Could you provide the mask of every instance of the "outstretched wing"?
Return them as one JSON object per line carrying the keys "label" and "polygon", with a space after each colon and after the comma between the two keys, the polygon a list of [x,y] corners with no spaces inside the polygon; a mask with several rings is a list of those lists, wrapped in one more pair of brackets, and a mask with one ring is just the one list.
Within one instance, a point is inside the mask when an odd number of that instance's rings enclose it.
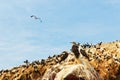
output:
{"label": "outstretched wing", "polygon": [[41,23],[42,21],[42,19],[41,18],[34,15],[32,15],[29,17],[36,19],[36,20],[40,20]]}

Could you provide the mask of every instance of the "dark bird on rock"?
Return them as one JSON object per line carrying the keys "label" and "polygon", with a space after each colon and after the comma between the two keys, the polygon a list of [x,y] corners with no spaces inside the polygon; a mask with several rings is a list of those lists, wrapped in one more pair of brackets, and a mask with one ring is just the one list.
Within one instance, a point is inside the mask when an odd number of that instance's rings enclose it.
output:
{"label": "dark bird on rock", "polygon": [[65,51],[62,53],[64,53],[61,57],[61,58],[60,62],[65,60],[68,56],[69,53]]}
{"label": "dark bird on rock", "polygon": [[42,19],[41,18],[34,15],[32,15],[29,17],[36,19],[36,20],[40,20],[41,23],[42,21]]}
{"label": "dark bird on rock", "polygon": [[45,60],[43,58],[41,61],[42,66],[43,65],[45,65]]}
{"label": "dark bird on rock", "polygon": [[78,44],[75,42],[70,42],[73,44],[72,47],[71,51],[73,52],[76,58],[79,58],[80,53],[79,52],[79,42]]}
{"label": "dark bird on rock", "polygon": [[24,63],[28,64],[30,62],[27,60],[25,60]]}
{"label": "dark bird on rock", "polygon": [[30,61],[26,60],[23,62],[25,63],[27,68],[28,68],[29,62]]}
{"label": "dark bird on rock", "polygon": [[86,50],[80,49],[80,53],[89,60],[89,58],[86,52],[84,51]]}

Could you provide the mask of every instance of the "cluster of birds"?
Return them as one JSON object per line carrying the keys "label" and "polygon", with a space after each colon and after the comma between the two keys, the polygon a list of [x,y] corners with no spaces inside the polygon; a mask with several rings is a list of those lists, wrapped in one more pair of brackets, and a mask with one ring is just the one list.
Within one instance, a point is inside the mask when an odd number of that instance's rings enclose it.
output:
{"label": "cluster of birds", "polygon": [[[44,60],[46,59],[41,59],[41,61],[37,60],[39,61],[34,61],[31,63],[27,60],[24,61],[25,65],[23,65],[19,67],[14,67],[13,70],[16,69],[20,68],[21,67],[25,68],[29,68],[30,65],[35,68],[33,69],[37,72],[39,72],[38,69],[37,65],[38,66],[39,65],[46,66],[50,65],[48,66],[52,65],[51,66],[56,64],[59,63],[59,64],[67,58],[69,54],[67,51],[63,51],[65,52],[61,52],[63,53],[59,55],[53,55],[52,57],[50,56],[49,55],[48,59]],[[83,48],[89,47],[92,45],[86,44],[82,45],[82,48],[80,44],[81,43],[71,42],[73,44],[72,47],[71,51],[73,52],[77,60],[78,59],[80,58],[80,54],[81,55],[88,59],[89,61],[89,58],[87,54]],[[0,71],[1,75],[0,73],[1,76],[2,74],[8,72],[12,72],[12,70],[2,70]]]}
{"label": "cluster of birds", "polygon": [[79,59],[81,55],[82,56],[83,56],[89,60],[89,58],[85,50],[84,49],[84,48],[89,47],[91,46],[88,44],[82,45],[81,47],[80,43],[72,42],[71,41],[72,45],[72,49],[71,50],[74,54],[77,59]]}
{"label": "cluster of birds", "polygon": [[[92,64],[96,63],[95,64],[94,68],[99,72],[100,71],[102,70],[100,70],[101,66],[105,66],[105,65],[100,65],[106,63],[107,63],[108,61],[110,67],[108,67],[107,65],[107,67],[107,68],[105,67],[105,71],[106,71],[106,68],[108,71],[105,73],[107,73],[112,74],[113,68],[112,70],[113,64],[116,65],[120,64],[120,58],[118,57],[117,56],[117,55],[106,53],[107,51],[105,47],[103,48],[101,47],[102,43],[103,42],[101,42],[96,45],[88,44],[89,43],[81,45],[79,44],[81,43],[71,42],[72,44],[71,52],[73,52],[76,59],[79,60],[80,60],[81,57],[85,58],[87,60]],[[34,61],[31,63],[27,60],[24,61],[25,65],[22,65],[18,67],[14,67],[13,69],[9,70],[1,70],[0,72],[0,76],[4,75],[5,73],[9,73],[14,74],[21,71],[19,70],[22,66],[23,70],[21,70],[23,73],[27,70],[25,69],[29,69],[31,65],[35,73],[39,74],[41,76],[45,73],[46,69],[47,68],[57,64],[61,64],[64,63],[64,62],[68,57],[70,53],[66,52],[68,51],[63,51],[65,52],[62,52],[62,54],[58,55],[49,56],[48,59],[41,59],[41,61],[37,60],[39,61]],[[120,45],[116,43],[113,44],[117,44],[115,46],[115,48],[120,48]],[[15,77],[21,76],[16,74],[14,77],[17,78]],[[111,59],[112,61],[113,62],[109,62]],[[108,50],[110,53],[109,49]],[[94,63],[91,62],[93,61]],[[94,50],[95,48],[95,52]],[[111,73],[110,72],[111,69]],[[31,72],[30,74],[32,74]],[[104,69],[103,70],[104,72]],[[43,71],[40,71],[41,70]]]}

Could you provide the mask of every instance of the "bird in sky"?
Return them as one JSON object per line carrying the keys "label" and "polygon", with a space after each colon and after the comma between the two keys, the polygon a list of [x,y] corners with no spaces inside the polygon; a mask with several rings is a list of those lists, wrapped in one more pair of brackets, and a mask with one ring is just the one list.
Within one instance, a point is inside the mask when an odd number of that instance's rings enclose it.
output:
{"label": "bird in sky", "polygon": [[40,20],[41,23],[42,21],[42,19],[41,18],[34,15],[32,15],[29,17],[36,19],[36,20]]}

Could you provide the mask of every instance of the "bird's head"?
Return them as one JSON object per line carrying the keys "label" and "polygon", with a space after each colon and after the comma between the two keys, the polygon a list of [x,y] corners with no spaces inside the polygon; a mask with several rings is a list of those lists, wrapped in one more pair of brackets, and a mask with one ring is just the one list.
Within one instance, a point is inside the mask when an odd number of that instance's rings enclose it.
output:
{"label": "bird's head", "polygon": [[71,45],[75,45],[79,46],[80,44],[81,43],[77,43],[73,41],[74,42],[69,42],[73,44]]}
{"label": "bird's head", "polygon": [[74,45],[78,44],[75,42],[69,42],[72,43]]}

